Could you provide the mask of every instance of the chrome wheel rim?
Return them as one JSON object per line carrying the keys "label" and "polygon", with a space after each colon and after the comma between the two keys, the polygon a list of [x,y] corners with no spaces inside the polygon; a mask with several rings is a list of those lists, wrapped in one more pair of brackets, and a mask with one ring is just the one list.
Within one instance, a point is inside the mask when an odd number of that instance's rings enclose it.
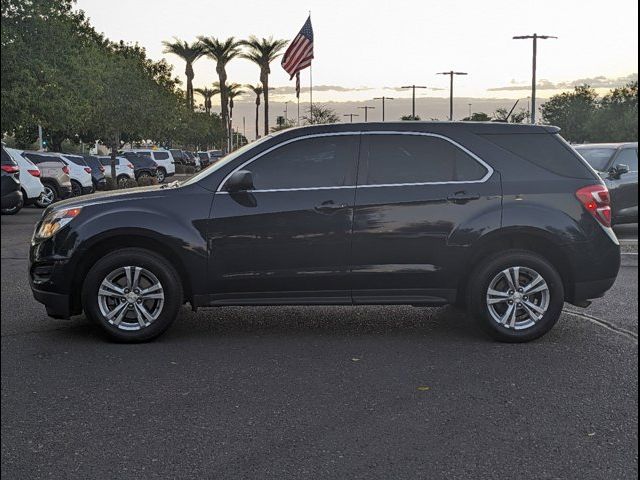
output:
{"label": "chrome wheel rim", "polygon": [[55,197],[55,194],[52,188],[48,186],[44,186],[44,190],[40,197],[40,203],[45,206],[47,206],[54,202],[53,201]]}
{"label": "chrome wheel rim", "polygon": [[157,177],[158,182],[163,182],[165,178],[165,175],[163,171],[162,170],[158,170],[156,175]]}
{"label": "chrome wheel rim", "polygon": [[163,287],[157,277],[147,269],[136,266],[124,266],[116,269],[107,275],[100,285],[98,292],[98,305],[101,313],[106,321],[121,330],[132,331],[143,329],[152,324],[162,312],[165,299]]}
{"label": "chrome wheel rim", "polygon": [[490,283],[486,295],[486,302],[490,315],[497,324],[503,328],[517,330],[524,330],[532,327],[543,318],[549,307],[551,295],[549,287],[542,275],[529,267],[515,266],[499,272]]}

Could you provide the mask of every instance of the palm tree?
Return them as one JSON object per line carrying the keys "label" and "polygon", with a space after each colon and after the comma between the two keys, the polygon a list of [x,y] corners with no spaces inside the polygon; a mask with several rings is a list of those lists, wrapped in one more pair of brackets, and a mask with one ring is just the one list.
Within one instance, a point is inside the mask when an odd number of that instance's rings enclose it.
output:
{"label": "palm tree", "polygon": [[256,139],[260,138],[259,137],[259,109],[261,100],[260,100],[263,93],[263,89],[261,85],[247,85],[247,88],[251,90],[256,96],[255,105],[256,105],[255,118],[255,131]]}
{"label": "palm tree", "polygon": [[226,70],[226,65],[234,58],[240,55],[240,42],[231,37],[223,41],[217,39],[213,37],[199,37],[199,40],[205,52],[205,54],[216,62],[216,69],[219,79],[221,102],[221,110],[224,132],[229,146],[230,133],[228,129],[229,116],[228,107],[228,100],[226,88],[227,75]]}
{"label": "palm tree", "polygon": [[205,112],[209,115],[211,112],[212,104],[212,100],[211,102],[212,97],[219,93],[219,91],[215,89],[210,89],[205,87],[203,88],[195,88],[195,92],[199,93],[204,99],[204,104]]}
{"label": "palm tree", "polygon": [[245,93],[242,89],[242,85],[236,83],[232,83],[226,86],[227,92],[227,96],[229,100],[229,131],[232,132],[233,109],[234,107],[234,98],[238,97]]}
{"label": "palm tree", "polygon": [[186,61],[185,74],[187,78],[186,89],[187,87],[186,98],[189,108],[193,109],[194,105],[194,99],[193,80],[194,76],[193,63],[204,54],[204,50],[200,42],[195,42],[191,44],[187,42],[174,37],[174,42],[163,41],[164,49],[164,53],[169,53],[174,54]]}
{"label": "palm tree", "polygon": [[270,73],[270,63],[280,56],[287,43],[287,40],[276,40],[272,37],[259,39],[253,35],[247,40],[242,42],[249,50],[241,55],[244,58],[251,61],[260,67],[260,81],[263,87],[264,103],[264,129],[265,135],[269,134],[269,104],[268,93],[269,89],[268,82],[268,78]]}

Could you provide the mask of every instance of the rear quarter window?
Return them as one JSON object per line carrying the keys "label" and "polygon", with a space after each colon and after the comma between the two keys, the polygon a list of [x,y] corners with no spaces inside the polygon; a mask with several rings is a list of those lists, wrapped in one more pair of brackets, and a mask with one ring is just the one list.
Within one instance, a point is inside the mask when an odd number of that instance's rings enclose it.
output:
{"label": "rear quarter window", "polygon": [[154,159],[157,160],[168,160],[170,157],[168,152],[153,152]]}
{"label": "rear quarter window", "polygon": [[484,134],[483,137],[499,147],[526,161],[555,174],[566,177],[592,179],[594,175],[581,157],[557,134],[543,133],[541,134]]}

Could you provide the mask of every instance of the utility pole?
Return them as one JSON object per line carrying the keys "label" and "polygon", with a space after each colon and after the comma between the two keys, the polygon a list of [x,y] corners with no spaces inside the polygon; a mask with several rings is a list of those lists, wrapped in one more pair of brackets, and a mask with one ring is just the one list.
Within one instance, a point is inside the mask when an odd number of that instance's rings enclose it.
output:
{"label": "utility pole", "polygon": [[532,125],[536,123],[536,94],[537,72],[537,43],[538,39],[555,39],[559,38],[555,36],[543,35],[539,35],[535,32],[533,35],[515,36],[512,38],[516,40],[527,39],[533,39],[532,71],[532,83],[531,106],[531,113],[530,117]]}
{"label": "utility pole", "polygon": [[284,104],[285,109],[284,107],[285,120],[288,122],[288,105],[289,101],[285,101]]}
{"label": "utility pole", "polygon": [[394,98],[392,97],[387,97],[383,96],[381,97],[375,97],[374,100],[382,100],[382,120],[384,123],[385,119],[385,101],[388,100],[394,100]]}
{"label": "utility pole", "polygon": [[411,85],[409,86],[403,86],[400,88],[405,89],[412,89],[412,119],[416,120],[415,105],[416,93],[416,89],[424,89],[428,88],[425,86]]}
{"label": "utility pole", "polygon": [[469,109],[469,119],[471,119],[472,115],[472,103],[468,103]]}
{"label": "utility pole", "polygon": [[375,109],[375,107],[371,106],[360,106],[362,107],[358,107],[358,109],[364,109],[365,118],[364,121],[367,122],[368,120],[368,110],[371,109]]}
{"label": "utility pole", "polygon": [[357,117],[360,115],[356,114],[350,113],[352,114],[345,114],[342,116],[346,117],[350,117],[350,123],[353,123],[353,117]]}
{"label": "utility pole", "polygon": [[456,72],[452,70],[452,71],[438,73],[438,75],[446,75],[450,76],[450,109],[449,120],[452,121],[454,116],[453,111],[454,89],[453,91],[454,80],[454,76],[459,75],[469,75],[465,72]]}

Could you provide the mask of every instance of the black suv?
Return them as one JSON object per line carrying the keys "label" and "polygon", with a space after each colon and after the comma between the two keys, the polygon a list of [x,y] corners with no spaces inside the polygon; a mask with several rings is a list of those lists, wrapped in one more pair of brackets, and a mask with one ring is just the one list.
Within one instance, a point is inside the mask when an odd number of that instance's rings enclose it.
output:
{"label": "black suv", "polygon": [[195,308],[235,305],[342,305],[391,304],[425,305],[464,304],[489,334],[502,341],[523,342],[542,336],[557,322],[565,301],[586,307],[589,299],[602,296],[614,283],[620,264],[620,245],[612,230],[608,191],[601,178],[558,134],[558,128],[508,124],[410,122],[322,125],[290,129],[241,148],[185,182],[71,200],[49,207],[35,229],[30,255],[30,281],[36,299],[45,304],[49,316],[62,319],[83,312],[119,341],[146,341],[164,332],[187,301]]}
{"label": "black suv", "polygon": [[612,222],[615,224],[638,223],[638,142],[634,143],[602,144],[585,144],[574,147],[600,175],[604,180],[610,192],[612,207]]}
{"label": "black suv", "polygon": [[19,178],[20,170],[18,165],[5,150],[3,145],[1,148],[1,183],[0,188],[1,204],[0,209],[3,214],[15,214],[21,209],[24,201]]}
{"label": "black suv", "polygon": [[130,151],[125,151],[118,155],[127,159],[134,167],[134,175],[136,180],[140,180],[142,178],[147,178],[156,177],[158,166],[156,162],[147,156]]}

